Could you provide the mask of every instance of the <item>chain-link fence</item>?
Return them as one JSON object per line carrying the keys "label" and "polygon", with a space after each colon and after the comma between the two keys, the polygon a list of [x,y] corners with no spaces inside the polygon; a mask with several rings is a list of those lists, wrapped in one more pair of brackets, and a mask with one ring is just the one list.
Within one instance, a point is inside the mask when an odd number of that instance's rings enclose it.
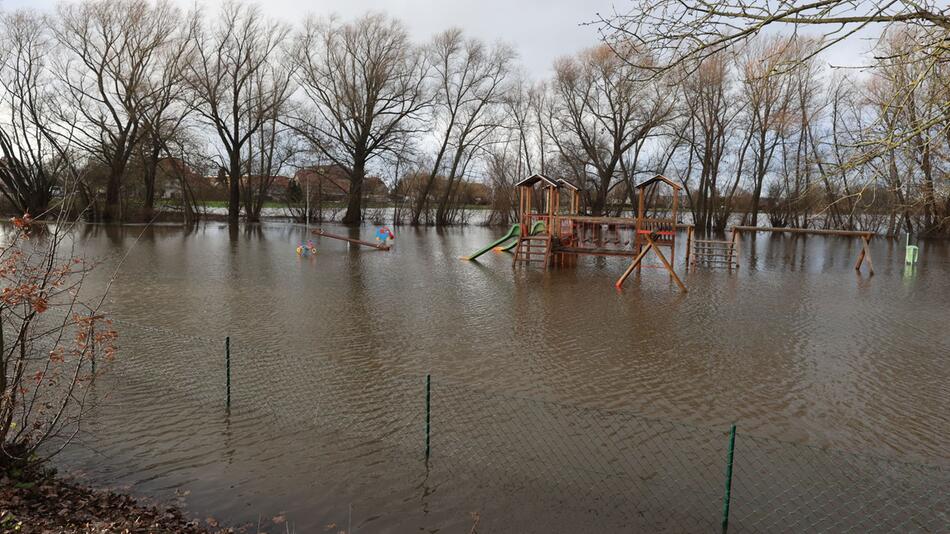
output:
{"label": "chain-link fence", "polygon": [[[250,347],[237,338],[213,340],[117,321],[121,337],[120,357],[103,368],[105,375],[134,387],[122,390],[189,398],[196,410],[235,410],[279,427],[305,430],[300,439],[321,443],[346,476],[367,478],[363,491],[417,492],[425,503],[427,527],[460,530],[469,511],[479,514],[463,526],[485,532],[664,532],[843,532],[950,532],[950,469],[776,441],[727,428],[711,429],[615,411],[585,408],[483,390],[437,377],[392,377],[370,364],[355,368],[328,355],[290,355]],[[389,476],[376,475],[382,463]]]}

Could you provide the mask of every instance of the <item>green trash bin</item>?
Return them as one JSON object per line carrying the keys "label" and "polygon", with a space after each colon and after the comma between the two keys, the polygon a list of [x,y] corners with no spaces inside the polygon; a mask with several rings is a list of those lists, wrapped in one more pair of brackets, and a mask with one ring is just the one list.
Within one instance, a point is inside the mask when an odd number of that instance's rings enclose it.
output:
{"label": "green trash bin", "polygon": [[915,265],[918,260],[919,251],[918,246],[909,244],[909,232],[905,236],[905,265]]}
{"label": "green trash bin", "polygon": [[918,246],[914,245],[906,245],[905,252],[905,264],[913,265],[917,263],[919,251]]}

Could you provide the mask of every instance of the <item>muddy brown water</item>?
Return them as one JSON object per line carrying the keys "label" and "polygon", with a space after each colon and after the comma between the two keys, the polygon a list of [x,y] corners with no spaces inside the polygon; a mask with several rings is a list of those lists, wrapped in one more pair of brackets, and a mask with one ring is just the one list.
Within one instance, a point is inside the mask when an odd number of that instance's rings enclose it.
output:
{"label": "muddy brown water", "polygon": [[[618,456],[638,454],[638,466],[665,461],[692,470],[668,445],[682,436],[708,436],[718,459],[730,424],[753,437],[946,466],[950,461],[950,244],[922,242],[918,267],[905,270],[902,241],[873,240],[874,277],[852,270],[860,242],[841,237],[744,235],[740,270],[698,270],[683,277],[690,290],[684,296],[659,269],[646,269],[619,293],[613,286],[627,259],[584,258],[573,269],[512,269],[510,254],[491,252],[473,263],[459,260],[503,233],[504,228],[398,229],[394,248],[387,252],[353,248],[342,242],[316,238],[316,257],[298,258],[293,249],[307,234],[301,225],[270,224],[233,230],[211,223],[189,231],[176,227],[84,227],[73,235],[78,251],[101,262],[97,283],[122,260],[106,306],[119,321],[120,354],[92,391],[96,406],[75,446],[58,458],[59,466],[93,483],[121,488],[162,501],[180,500],[191,513],[235,524],[288,520],[298,531],[468,531],[476,511],[483,526],[495,519],[495,530],[527,530],[542,517],[565,530],[557,504],[590,498],[594,516],[571,517],[580,527],[598,525],[598,507],[622,509],[644,496],[580,488],[610,488],[607,473],[623,470],[586,446],[610,446]],[[432,457],[429,471],[423,463],[424,375],[432,375]],[[662,487],[648,494],[689,516],[670,530],[706,530],[708,526],[678,504],[674,487]],[[722,466],[712,458],[701,466],[710,473],[703,507],[718,513]],[[670,441],[623,449],[657,420]],[[497,509],[498,502],[544,493],[546,508]],[[232,402],[225,408],[224,337],[232,337]],[[371,239],[375,228],[326,229]]]}

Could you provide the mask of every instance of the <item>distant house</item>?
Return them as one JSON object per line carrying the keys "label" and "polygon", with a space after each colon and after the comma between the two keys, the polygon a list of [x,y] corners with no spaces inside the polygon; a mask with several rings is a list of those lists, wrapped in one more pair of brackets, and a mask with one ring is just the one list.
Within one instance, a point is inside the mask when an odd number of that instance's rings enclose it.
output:
{"label": "distant house", "polygon": [[[493,197],[491,187],[481,182],[470,181],[463,178],[457,178],[453,184],[453,200],[466,205],[488,205]],[[428,182],[430,177],[429,173],[420,173],[416,172],[404,175],[397,185],[394,191],[394,196],[401,200],[418,196]],[[438,199],[442,197],[449,182],[448,178],[442,175],[436,175],[433,180],[429,192],[430,198]]]}
{"label": "distant house", "polygon": [[279,176],[274,176],[271,184],[270,195],[274,200],[283,200],[287,198],[290,188],[291,178],[286,176],[278,175]]}
{"label": "distant house", "polygon": [[345,169],[337,165],[316,165],[298,170],[292,178],[303,191],[311,190],[311,195],[330,201],[342,201],[347,198],[350,186],[349,176]]}
{"label": "distant house", "polygon": [[262,186],[266,184],[268,189],[267,196],[267,200],[277,201],[281,201],[287,198],[290,188],[291,178],[280,175],[266,176],[252,175],[242,177],[242,187],[251,187],[253,191],[258,191]]}
{"label": "distant house", "polygon": [[464,182],[463,186],[464,189],[462,201],[467,204],[482,205],[487,205],[491,199],[491,190],[486,184],[479,182]]}
{"label": "distant house", "polygon": [[[345,201],[348,197],[350,189],[350,178],[348,173],[342,166],[335,165],[320,165],[303,168],[296,172],[292,180],[305,192],[309,186],[312,196],[317,196],[328,201]],[[363,197],[369,200],[382,202],[388,199],[389,189],[383,180],[376,176],[366,176],[363,185]]]}
{"label": "distant house", "polygon": [[205,176],[197,172],[180,158],[166,157],[159,161],[156,186],[159,196],[164,199],[182,199],[182,182],[183,180],[198,200],[214,200],[225,197],[226,192],[226,182],[220,182],[217,176]]}
{"label": "distant house", "polygon": [[377,176],[366,176],[363,187],[363,196],[368,200],[375,202],[388,202],[390,193],[389,188],[382,179]]}

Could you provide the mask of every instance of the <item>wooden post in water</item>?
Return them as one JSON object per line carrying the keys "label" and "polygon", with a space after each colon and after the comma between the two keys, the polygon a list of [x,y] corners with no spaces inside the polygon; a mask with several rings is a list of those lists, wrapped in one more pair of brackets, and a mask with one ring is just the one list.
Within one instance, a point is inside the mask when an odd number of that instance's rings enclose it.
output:
{"label": "wooden post in water", "polygon": [[[687,228],[687,235],[685,265],[685,272],[689,273],[691,250],[693,233],[695,228],[692,225]],[[674,229],[675,232],[675,226]]]}
{"label": "wooden post in water", "polygon": [[[735,260],[735,266],[738,271],[740,258],[739,251],[740,242],[739,235],[739,231],[735,227],[732,231],[731,239],[732,245],[731,256],[734,256]],[[730,262],[730,269],[732,264]]]}

